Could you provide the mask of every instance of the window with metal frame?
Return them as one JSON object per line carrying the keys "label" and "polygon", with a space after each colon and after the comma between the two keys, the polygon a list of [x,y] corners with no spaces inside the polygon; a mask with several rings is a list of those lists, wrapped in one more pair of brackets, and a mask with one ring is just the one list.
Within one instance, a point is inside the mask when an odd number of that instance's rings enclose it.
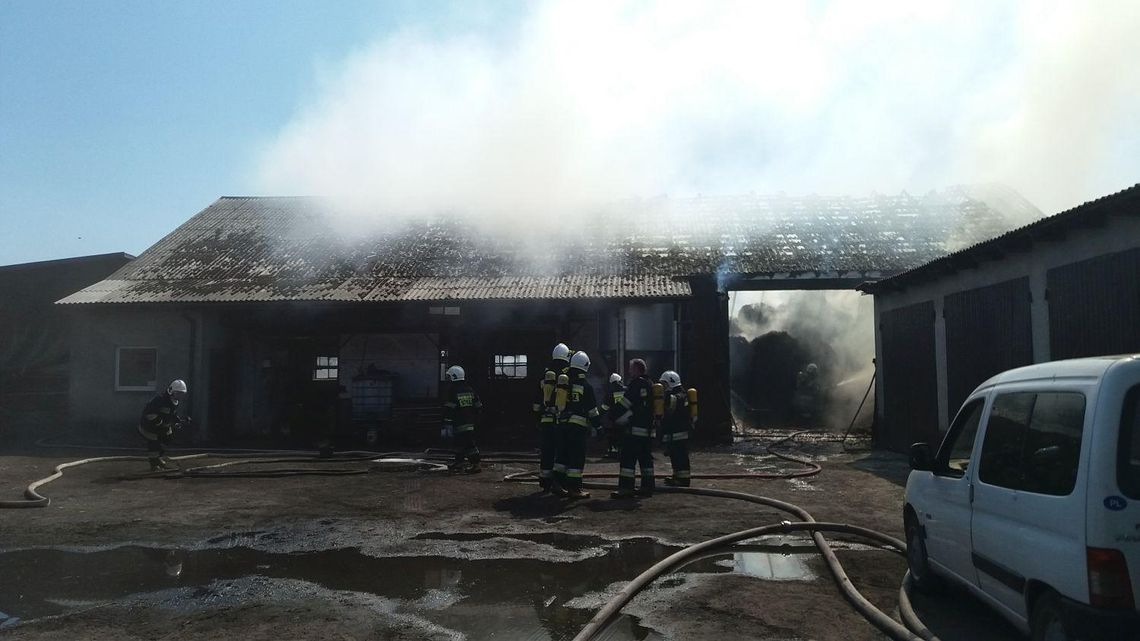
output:
{"label": "window with metal frame", "polygon": [[339,379],[339,358],[336,356],[317,356],[315,359],[315,365],[313,371],[312,380],[317,381],[335,381]]}
{"label": "window with metal frame", "polygon": [[498,378],[519,379],[523,379],[527,377],[527,355],[523,354],[517,355],[495,355],[492,368],[492,376]]}

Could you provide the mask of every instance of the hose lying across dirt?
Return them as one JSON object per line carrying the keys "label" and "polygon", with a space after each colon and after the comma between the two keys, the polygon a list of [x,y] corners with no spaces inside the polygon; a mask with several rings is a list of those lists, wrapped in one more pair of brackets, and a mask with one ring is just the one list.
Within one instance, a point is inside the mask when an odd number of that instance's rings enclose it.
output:
{"label": "hose lying across dirt", "polygon": [[[901,641],[940,641],[919,619],[910,604],[909,592],[913,583],[908,571],[899,590],[899,608],[902,625],[877,608],[856,590],[824,536],[824,532],[849,534],[869,539],[905,556],[906,544],[888,535],[849,524],[817,522],[807,511],[793,504],[748,493],[708,488],[660,487],[659,492],[735,499],[775,508],[795,516],[799,521],[766,525],[725,535],[685,548],[662,560],[635,578],[607,603],[572,641],[593,641],[622,608],[655,579],[702,554],[760,536],[808,531],[840,590],[853,607],[873,625],[893,639]],[[368,461],[375,463],[412,463],[432,466],[436,470],[447,469],[440,461],[453,458],[441,450],[428,450],[423,453],[348,451],[332,458],[308,455],[282,456],[286,451],[243,452],[206,452],[170,457],[175,461],[209,458],[233,458],[238,460],[140,475],[133,478],[183,478],[252,477],[269,478],[303,475],[346,475],[367,473],[369,469],[287,468],[236,471],[222,469],[244,464],[319,463],[324,464]],[[812,461],[778,452],[774,448],[803,434],[805,430],[790,435],[769,445],[766,451],[777,458],[802,465],[806,469],[777,472],[714,473],[693,474],[692,479],[789,479],[818,475],[823,468]],[[149,460],[147,456],[118,455],[83,459],[56,465],[53,474],[28,484],[24,500],[0,500],[0,508],[24,508],[47,507],[51,499],[40,494],[38,488],[61,477],[64,469],[94,463]],[[518,453],[504,453],[500,456],[491,455],[483,460],[488,463],[536,464],[537,458]],[[535,470],[507,474],[503,480],[509,482],[525,482],[537,478]],[[614,478],[615,472],[585,473],[583,478]],[[584,482],[586,488],[609,490],[614,486]]]}
{"label": "hose lying across dirt", "polygon": [[[439,460],[439,456],[425,457],[414,453],[350,451],[336,457],[303,456],[281,457],[282,451],[266,451],[264,457],[258,457],[255,452],[243,451],[239,453],[224,452],[205,452],[169,457],[170,461],[182,461],[206,458],[234,458],[239,460],[204,466],[165,470],[131,476],[127,480],[154,478],[230,478],[234,477],[251,478],[276,478],[290,476],[340,476],[366,474],[370,469],[284,468],[239,471],[229,470],[221,471],[220,468],[246,464],[314,463],[320,464],[356,462],[391,463],[405,463],[426,465],[438,470],[447,467],[428,458]],[[58,464],[51,475],[32,482],[25,488],[23,500],[0,500],[0,509],[42,508],[50,506],[50,498],[39,493],[38,488],[61,478],[65,469],[89,464],[127,461],[148,462],[150,457],[138,455],[115,455],[77,460]],[[515,458],[502,462],[518,462]]]}

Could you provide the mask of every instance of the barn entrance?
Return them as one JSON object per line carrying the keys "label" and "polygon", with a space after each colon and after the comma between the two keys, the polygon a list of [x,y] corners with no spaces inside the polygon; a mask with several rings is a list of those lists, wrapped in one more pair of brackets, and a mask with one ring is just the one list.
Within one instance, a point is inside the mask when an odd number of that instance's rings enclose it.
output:
{"label": "barn entrance", "polygon": [[[841,432],[847,429],[871,382],[875,350],[873,300],[850,289],[834,290],[769,290],[729,292],[729,372],[732,410],[739,427],[757,428],[820,428]],[[860,413],[859,427],[869,428],[872,413],[870,400]]]}

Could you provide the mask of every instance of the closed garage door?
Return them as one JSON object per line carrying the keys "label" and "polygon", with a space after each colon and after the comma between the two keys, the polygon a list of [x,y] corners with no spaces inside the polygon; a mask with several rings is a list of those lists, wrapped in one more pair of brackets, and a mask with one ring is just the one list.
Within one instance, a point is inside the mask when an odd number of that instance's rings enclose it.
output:
{"label": "closed garage door", "polygon": [[1140,248],[1103,256],[1049,270],[1047,276],[1050,329],[1050,347],[1052,360],[1088,356],[1140,352]]}
{"label": "closed garage door", "polygon": [[961,404],[977,385],[994,375],[1008,369],[1032,363],[1032,349],[1029,281],[1027,277],[945,296],[944,312],[947,351],[948,423]]}
{"label": "closed garage door", "polygon": [[938,426],[934,326],[935,315],[933,302],[929,301],[885,312],[880,316],[880,326],[883,361],[880,365],[884,395],[883,420],[876,435],[877,445],[898,451],[905,451],[912,443],[922,441],[933,442],[938,436]]}

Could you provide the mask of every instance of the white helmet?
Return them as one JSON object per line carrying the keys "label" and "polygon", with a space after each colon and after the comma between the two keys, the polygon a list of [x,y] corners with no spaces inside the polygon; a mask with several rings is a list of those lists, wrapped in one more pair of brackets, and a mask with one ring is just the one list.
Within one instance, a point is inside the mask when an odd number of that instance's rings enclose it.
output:
{"label": "white helmet", "polygon": [[569,361],[571,356],[571,350],[565,343],[559,343],[554,348],[552,354],[552,360],[558,360]]}
{"label": "white helmet", "polygon": [[170,383],[166,391],[167,395],[171,397],[173,403],[177,405],[182,399],[186,397],[188,390],[186,383],[180,379],[176,379]]}
{"label": "white helmet", "polygon": [[570,367],[579,369],[583,371],[588,371],[590,364],[590,359],[587,353],[583,351],[579,351],[574,353],[570,360]]}
{"label": "white helmet", "polygon": [[681,385],[681,379],[678,373],[672,370],[668,370],[663,372],[659,380],[669,390]]}
{"label": "white helmet", "polygon": [[818,370],[818,366],[814,363],[809,363],[806,367],[805,371],[809,374],[815,374]]}
{"label": "white helmet", "polygon": [[609,378],[609,383],[618,383],[622,382],[622,378],[620,374],[614,372]]}
{"label": "white helmet", "polygon": [[446,371],[445,375],[448,381],[456,382],[457,381],[465,381],[465,370],[460,366],[455,365],[450,367]]}

